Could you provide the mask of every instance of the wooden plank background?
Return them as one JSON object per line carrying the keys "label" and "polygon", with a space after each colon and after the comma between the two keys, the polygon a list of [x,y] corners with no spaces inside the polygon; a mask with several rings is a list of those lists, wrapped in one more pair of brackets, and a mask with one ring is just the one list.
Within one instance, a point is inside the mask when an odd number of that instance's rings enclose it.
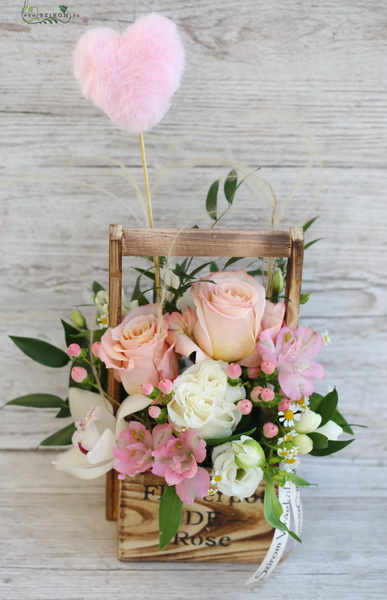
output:
{"label": "wooden plank background", "polygon": [[[309,236],[325,238],[306,252],[303,292],[314,292],[309,303],[303,307],[302,321],[321,331],[328,329],[333,341],[322,353],[327,376],[320,389],[337,384],[343,409],[352,421],[369,425],[358,431],[358,440],[336,458],[305,460],[302,473],[320,486],[305,492],[304,543],[259,591],[264,600],[275,597],[325,600],[329,597],[356,600],[382,599],[386,582],[385,506],[386,498],[386,288],[387,190],[386,161],[387,6],[383,0],[323,0],[319,3],[296,0],[280,2],[185,1],[85,3],[69,8],[81,15],[66,25],[28,25],[19,18],[23,2],[12,0],[0,11],[2,92],[0,108],[1,154],[1,362],[2,402],[35,390],[65,395],[67,374],[34,364],[11,344],[6,334],[36,336],[63,347],[59,318],[90,299],[91,280],[107,283],[108,224],[114,222],[129,227],[140,226],[129,213],[141,214],[138,200],[118,163],[124,164],[142,189],[138,141],[119,130],[101,113],[82,98],[71,72],[71,54],[78,37],[87,27],[109,26],[122,30],[138,15],[155,10],[177,21],[188,54],[186,72],[169,114],[146,138],[153,187],[155,225],[165,228],[208,223],[204,210],[205,190],[216,177],[226,175],[230,162],[240,163],[270,182],[282,208],[295,181],[300,180],[281,227],[302,224],[308,216],[320,215]],[[104,521],[103,481],[83,482],[52,470],[53,451],[34,453],[37,443],[61,424],[51,414],[24,409],[1,409],[1,567],[0,598],[12,600],[115,598],[128,593],[140,598],[196,598],[204,592],[217,600],[241,597],[240,585],[252,571],[247,565],[120,564],[115,558],[115,525]],[[268,224],[269,206],[262,193],[269,189],[252,176],[250,188],[243,188],[223,226],[262,229]],[[313,158],[304,181],[302,169]],[[127,288],[133,279],[128,263]],[[39,9],[57,10],[47,2]],[[246,589],[246,599],[256,594]]]}

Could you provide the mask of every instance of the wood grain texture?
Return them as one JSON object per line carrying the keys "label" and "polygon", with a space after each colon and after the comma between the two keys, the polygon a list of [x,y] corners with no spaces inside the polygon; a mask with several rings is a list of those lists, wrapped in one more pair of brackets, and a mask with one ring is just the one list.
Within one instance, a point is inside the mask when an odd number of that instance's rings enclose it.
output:
{"label": "wood grain texture", "polygon": [[291,228],[291,251],[287,266],[286,284],[285,291],[286,303],[285,321],[286,325],[293,329],[298,328],[300,307],[300,299],[302,284],[302,274],[304,250],[304,234],[302,228]]}
{"label": "wood grain texture", "polygon": [[273,530],[263,517],[263,499],[264,485],[260,486],[254,495],[249,498],[242,500],[232,497],[224,496],[218,492],[214,496],[195,501],[192,505],[183,505],[183,516],[178,532],[169,544],[161,552],[158,548],[159,540],[159,520],[158,515],[160,499],[165,486],[165,479],[147,473],[121,482],[118,530],[118,558],[124,561],[146,561],[221,562],[241,562],[258,564],[264,557],[271,543]]}
{"label": "wood grain texture", "polygon": [[291,237],[289,231],[222,230],[195,230],[133,230],[125,229],[123,241],[123,256],[171,256],[181,257],[185,256],[206,257],[289,257],[291,250]]}

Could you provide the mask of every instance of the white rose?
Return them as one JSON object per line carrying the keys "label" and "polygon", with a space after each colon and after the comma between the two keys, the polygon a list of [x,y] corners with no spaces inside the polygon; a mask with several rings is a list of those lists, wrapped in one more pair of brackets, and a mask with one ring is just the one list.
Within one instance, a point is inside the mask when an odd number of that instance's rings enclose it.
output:
{"label": "white rose", "polygon": [[205,439],[227,437],[234,431],[242,416],[234,403],[245,398],[245,389],[241,386],[230,386],[227,381],[226,369],[228,364],[212,360],[205,360],[188,368],[175,379],[172,400],[167,404],[169,419],[178,431],[183,428],[197,429],[199,437]]}
{"label": "white rose", "polygon": [[327,440],[337,441],[338,437],[343,433],[343,431],[342,427],[338,425],[338,424],[331,420],[329,420],[326,424],[322,426],[315,430],[316,433],[319,433],[324,435],[329,439]]}
{"label": "white rose", "polygon": [[317,429],[320,424],[322,419],[321,415],[318,414],[311,410],[307,409],[302,414],[300,419],[295,423],[294,428],[299,434],[305,434],[313,432]]}
{"label": "white rose", "polygon": [[238,498],[244,498],[249,497],[254,494],[263,477],[263,470],[259,467],[249,468],[245,470],[238,467],[235,461],[235,454],[232,447],[232,443],[228,442],[215,448],[212,454],[212,458],[214,473],[214,477],[218,490],[222,493],[229,496],[234,496]]}
{"label": "white rose", "polygon": [[265,454],[260,444],[252,438],[248,436],[242,435],[240,439],[232,442],[232,448],[235,455],[235,461],[237,466],[242,469],[247,469],[253,467],[262,467],[266,462]]}

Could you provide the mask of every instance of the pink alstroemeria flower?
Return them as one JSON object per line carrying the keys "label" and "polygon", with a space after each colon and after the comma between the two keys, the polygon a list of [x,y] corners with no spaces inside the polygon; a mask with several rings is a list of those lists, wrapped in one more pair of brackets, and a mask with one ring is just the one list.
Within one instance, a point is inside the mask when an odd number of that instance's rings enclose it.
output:
{"label": "pink alstroemeria flower", "polygon": [[303,327],[293,330],[287,327],[282,327],[276,342],[273,341],[271,333],[268,329],[261,332],[257,347],[264,361],[270,361],[275,365],[278,371],[278,380],[285,395],[295,402],[305,396],[309,396],[314,392],[315,386],[313,378],[324,379],[324,371],[322,365],[312,360],[321,349],[324,344],[323,337],[308,327]]}
{"label": "pink alstroemeria flower", "polygon": [[202,467],[198,467],[198,462],[202,462],[205,458],[206,454],[206,442],[198,437],[196,430],[188,430],[180,433],[178,438],[171,434],[168,439],[164,438],[157,446],[152,454],[155,460],[152,470],[154,474],[164,477],[168,485],[175,485],[177,494],[184,503],[192,504],[196,498],[202,498],[207,495],[210,484],[210,474]]}
{"label": "pink alstroemeria flower", "polygon": [[128,428],[123,430],[120,434],[118,443],[113,449],[113,454],[115,458],[113,465],[114,469],[123,475],[128,475],[132,477],[149,469],[153,463],[152,453],[154,446],[152,434],[146,427],[139,422],[131,420],[128,424]]}

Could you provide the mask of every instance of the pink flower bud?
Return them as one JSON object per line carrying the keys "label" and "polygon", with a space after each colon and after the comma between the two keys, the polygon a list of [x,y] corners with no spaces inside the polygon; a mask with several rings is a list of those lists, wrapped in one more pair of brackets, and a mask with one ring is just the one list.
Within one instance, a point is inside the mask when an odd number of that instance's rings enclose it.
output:
{"label": "pink flower bud", "polygon": [[274,391],[272,389],[268,388],[264,388],[261,393],[261,397],[263,401],[268,402],[272,401],[274,399],[275,395]]}
{"label": "pink flower bud", "polygon": [[289,399],[285,398],[283,398],[278,405],[278,410],[284,412],[290,408],[292,403]]}
{"label": "pink flower bud", "polygon": [[250,395],[251,399],[255,402],[261,401],[260,400],[259,395],[260,395],[263,390],[264,389],[260,386],[255,386],[251,392]]}
{"label": "pink flower bud", "polygon": [[276,367],[275,366],[272,362],[268,361],[264,361],[261,365],[261,369],[264,373],[269,375],[273,373],[274,372]]}
{"label": "pink flower bud", "polygon": [[78,357],[81,353],[81,347],[76,343],[72,343],[74,344],[70,344],[67,349],[68,354],[72,357]]}
{"label": "pink flower bud", "polygon": [[80,383],[84,381],[88,375],[87,371],[85,368],[78,366],[72,368],[71,372],[71,376],[74,381],[78,383]]}
{"label": "pink flower bud", "polygon": [[264,424],[263,429],[264,436],[268,438],[272,438],[278,435],[279,430],[277,425],[271,422],[268,422]]}
{"label": "pink flower bud", "polygon": [[160,387],[159,388],[163,394],[170,394],[173,388],[173,383],[172,381],[168,379],[163,379],[165,380],[161,380],[158,387]]}
{"label": "pink flower bud", "polygon": [[99,357],[99,350],[101,346],[101,342],[95,342],[92,345],[92,349],[91,347],[93,354],[97,357]]}
{"label": "pink flower bud", "polygon": [[248,367],[247,370],[247,376],[252,379],[254,379],[258,377],[260,373],[261,370],[260,367]]}
{"label": "pink flower bud", "polygon": [[150,396],[148,395],[152,394],[154,388],[152,384],[148,383],[145,383],[140,386],[142,391],[145,396]]}
{"label": "pink flower bud", "polygon": [[150,407],[149,406],[148,412],[150,417],[156,419],[160,416],[161,412],[161,408],[158,406],[154,405]]}
{"label": "pink flower bud", "polygon": [[247,399],[246,399],[238,402],[237,407],[238,411],[243,415],[246,415],[250,413],[252,409],[253,406],[251,401]]}
{"label": "pink flower bud", "polygon": [[238,379],[242,373],[242,369],[239,364],[234,363],[230,363],[227,367],[226,372],[229,378],[235,380],[233,379]]}

